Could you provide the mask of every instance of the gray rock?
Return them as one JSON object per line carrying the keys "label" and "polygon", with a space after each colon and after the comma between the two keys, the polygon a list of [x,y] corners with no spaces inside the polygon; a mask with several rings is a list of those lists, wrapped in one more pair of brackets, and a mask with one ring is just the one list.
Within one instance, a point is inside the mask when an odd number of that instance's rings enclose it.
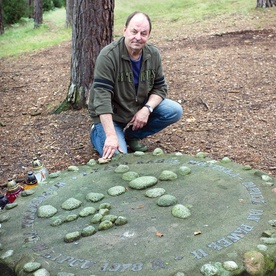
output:
{"label": "gray rock", "polygon": [[90,236],[96,233],[96,229],[92,226],[88,226],[86,227],[82,230],[81,235],[84,237]]}
{"label": "gray rock", "polygon": [[245,165],[244,167],[243,165],[243,170],[252,170],[252,167],[249,165]]}
{"label": "gray rock", "polygon": [[45,268],[41,268],[39,269],[33,273],[33,276],[50,276],[50,274]]}
{"label": "gray rock", "polygon": [[35,188],[33,188],[31,189],[25,190],[21,192],[21,195],[22,197],[26,197],[34,194],[35,192]]}
{"label": "gray rock", "polygon": [[164,151],[160,148],[156,148],[155,150],[154,148],[153,155],[156,156],[163,155],[164,153]]}
{"label": "gray rock", "polygon": [[122,179],[129,182],[139,177],[139,174],[138,173],[133,171],[128,171],[130,172],[127,172],[122,175]]}
{"label": "gray rock", "polygon": [[111,204],[109,203],[101,203],[99,207],[99,209],[109,209],[110,211],[111,207]]}
{"label": "gray rock", "polygon": [[61,208],[65,210],[72,210],[77,208],[81,206],[82,202],[79,200],[74,198],[70,198],[68,199],[64,202],[62,203]]}
{"label": "gray rock", "polygon": [[59,225],[63,224],[64,221],[60,218],[58,218],[54,220],[51,224],[51,226],[56,227],[57,226],[61,226]]}
{"label": "gray rock", "polygon": [[177,179],[177,174],[169,170],[164,170],[164,172],[163,170],[159,176],[159,180],[164,181],[169,181]]}
{"label": "gray rock", "polygon": [[110,196],[117,196],[122,194],[126,192],[126,191],[125,187],[121,186],[116,186],[112,187],[107,191]]}
{"label": "gray rock", "polygon": [[205,276],[212,276],[219,275],[219,272],[218,267],[217,269],[214,265],[210,264],[204,264],[200,269],[201,273]]}
{"label": "gray rock", "polygon": [[113,224],[115,222],[118,217],[119,216],[113,215],[106,215],[104,216],[103,216],[101,221],[103,221],[107,220],[112,222]]}
{"label": "gray rock", "polygon": [[260,240],[262,242],[265,244],[269,244],[267,245],[272,244],[276,244],[276,238],[271,237],[267,238],[265,237],[261,237]]}
{"label": "gray rock", "polygon": [[155,177],[151,176],[141,176],[129,182],[129,186],[133,189],[135,189],[139,190],[148,188],[155,185],[158,181],[159,180]]}
{"label": "gray rock", "polygon": [[185,166],[181,166],[178,170],[179,174],[184,176],[190,174],[191,173],[191,169],[189,167]]}
{"label": "gray rock", "polygon": [[88,166],[95,166],[97,163],[98,162],[94,159],[90,159],[87,163]]}
{"label": "gray rock", "polygon": [[103,221],[99,224],[99,226],[98,230],[100,231],[109,229],[113,227],[113,223],[111,221],[107,220]]}
{"label": "gray rock", "polygon": [[267,246],[263,244],[259,244],[258,246],[257,244],[257,249],[262,252],[266,252],[268,249],[268,247]]}
{"label": "gray rock", "polygon": [[81,235],[82,234],[78,231],[74,231],[76,232],[72,232],[65,235],[64,240],[66,243],[74,242],[75,241],[79,239],[80,239]]}
{"label": "gray rock", "polygon": [[157,205],[163,207],[167,207],[173,205],[177,203],[176,197],[172,195],[164,195],[160,197],[157,202]]}
{"label": "gray rock", "polygon": [[0,257],[0,259],[2,259],[3,260],[12,256],[14,252],[14,250],[7,250],[7,251],[3,253]]}
{"label": "gray rock", "polygon": [[132,154],[135,156],[141,156],[145,155],[145,153],[141,151],[136,151]]}
{"label": "gray rock", "polygon": [[165,189],[161,188],[152,188],[154,189],[150,189],[146,191],[145,195],[150,198],[154,198],[159,197],[165,194]]}
{"label": "gray rock", "polygon": [[57,213],[57,209],[51,205],[43,205],[38,208],[38,217],[43,218],[48,218],[53,216]]}
{"label": "gray rock", "polygon": [[124,173],[129,171],[129,166],[125,165],[119,165],[114,171],[117,173]]}
{"label": "gray rock", "polygon": [[51,173],[47,176],[51,179],[56,178],[60,176],[60,172],[52,172],[54,173]]}
{"label": "gray rock", "polygon": [[86,196],[86,200],[89,201],[93,202],[97,202],[103,199],[104,198],[104,194],[91,192],[92,193],[88,193]]}
{"label": "gray rock", "polygon": [[101,222],[103,215],[99,214],[95,214],[91,220],[92,225],[93,224],[97,224]]}
{"label": "gray rock", "polygon": [[225,157],[221,159],[221,162],[224,163],[230,163],[231,161],[232,160],[228,157]]}
{"label": "gray rock", "polygon": [[35,271],[39,269],[40,267],[41,269],[41,264],[37,262],[30,262],[26,263],[23,267],[23,270],[28,273],[30,273]]}
{"label": "gray rock", "polygon": [[269,220],[268,222],[271,226],[276,227],[276,220]]}
{"label": "gray rock", "polygon": [[232,261],[225,261],[223,264],[223,268],[228,271],[233,271],[238,269],[238,266],[236,262]]}
{"label": "gray rock", "polygon": [[175,217],[184,219],[190,216],[191,216],[190,210],[186,207],[184,205],[178,204],[174,206],[173,205],[172,211],[172,215]]}
{"label": "gray rock", "polygon": [[10,203],[6,205],[5,208],[7,210],[13,209],[14,208],[18,206],[18,203]]}
{"label": "gray rock", "polygon": [[94,207],[90,206],[88,207],[86,207],[80,211],[79,216],[82,217],[86,217],[88,216],[96,213],[96,209]]}
{"label": "gray rock", "polygon": [[0,215],[0,223],[8,221],[11,217],[7,214],[4,214]]}
{"label": "gray rock", "polygon": [[75,221],[78,217],[78,215],[76,214],[70,214],[66,216],[64,220],[64,222],[70,222]]}
{"label": "gray rock", "polygon": [[75,276],[75,274],[73,273],[64,272],[60,272],[56,275],[59,276]]}
{"label": "gray rock", "polygon": [[79,168],[76,166],[69,166],[68,169],[68,171],[73,171],[74,172],[79,171]]}
{"label": "gray rock", "polygon": [[207,154],[203,152],[198,152],[196,155],[197,158],[206,158]]}
{"label": "gray rock", "polygon": [[109,213],[109,209],[105,208],[107,209],[99,209],[99,214],[103,216],[107,215]]}
{"label": "gray rock", "polygon": [[127,218],[123,217],[124,216],[120,216],[116,219],[115,224],[117,226],[125,225],[127,222]]}

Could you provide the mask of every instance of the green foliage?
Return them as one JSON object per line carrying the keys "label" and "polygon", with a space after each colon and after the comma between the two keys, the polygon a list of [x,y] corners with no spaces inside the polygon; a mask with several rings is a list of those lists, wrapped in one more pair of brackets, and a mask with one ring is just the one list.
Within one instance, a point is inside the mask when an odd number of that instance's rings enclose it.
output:
{"label": "green foliage", "polygon": [[21,17],[28,17],[29,13],[29,7],[26,3],[26,0],[3,0],[2,3],[3,12],[4,22],[5,25],[13,24],[18,22],[19,21]]}
{"label": "green foliage", "polygon": [[54,7],[59,8],[65,7],[66,3],[66,0],[53,0],[53,3]]}
{"label": "green foliage", "polygon": [[54,9],[54,4],[52,0],[43,0],[43,11],[49,11]]}

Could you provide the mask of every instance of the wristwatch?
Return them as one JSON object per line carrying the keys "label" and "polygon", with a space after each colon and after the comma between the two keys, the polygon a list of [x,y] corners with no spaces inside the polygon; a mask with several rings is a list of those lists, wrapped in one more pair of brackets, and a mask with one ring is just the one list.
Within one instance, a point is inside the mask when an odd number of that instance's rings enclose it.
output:
{"label": "wristwatch", "polygon": [[151,114],[153,112],[153,108],[150,106],[146,104],[147,105],[143,105],[148,108]]}

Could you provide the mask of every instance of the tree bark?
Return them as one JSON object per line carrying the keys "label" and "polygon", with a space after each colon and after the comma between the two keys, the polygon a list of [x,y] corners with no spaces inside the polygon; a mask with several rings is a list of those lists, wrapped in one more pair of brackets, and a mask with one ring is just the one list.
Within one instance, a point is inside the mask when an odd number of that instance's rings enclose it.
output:
{"label": "tree bark", "polygon": [[4,34],[4,21],[2,7],[2,0],[0,0],[0,35]]}
{"label": "tree bark", "polygon": [[66,0],[66,27],[68,28],[72,26],[73,24],[73,12],[74,4],[74,0]]}
{"label": "tree bark", "polygon": [[260,8],[264,8],[271,7],[275,6],[276,2],[275,4],[275,0],[257,0],[257,6],[255,7]]}
{"label": "tree bark", "polygon": [[43,0],[34,0],[34,28],[38,28],[43,22]]}
{"label": "tree bark", "polygon": [[114,0],[75,0],[74,7],[74,12],[72,34],[72,46],[71,69],[71,75],[70,84],[68,89],[67,102],[70,104],[71,108],[80,109],[87,106],[88,103],[89,91],[92,85],[93,81],[94,68],[97,56],[102,48],[112,42],[113,38],[114,12]]}

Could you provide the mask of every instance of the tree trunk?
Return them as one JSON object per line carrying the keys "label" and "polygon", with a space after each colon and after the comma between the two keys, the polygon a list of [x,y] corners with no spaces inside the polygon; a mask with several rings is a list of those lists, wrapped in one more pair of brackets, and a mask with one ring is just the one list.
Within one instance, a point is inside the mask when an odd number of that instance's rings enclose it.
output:
{"label": "tree trunk", "polygon": [[38,28],[43,22],[43,0],[34,0],[34,28]]}
{"label": "tree trunk", "polygon": [[257,8],[264,8],[271,7],[275,6],[275,0],[257,0]]}
{"label": "tree trunk", "polygon": [[63,107],[61,111],[61,106],[53,113],[60,112],[68,107],[68,103],[73,109],[80,109],[88,105],[89,91],[93,82],[94,67],[95,65],[96,59],[101,49],[113,40],[114,10],[114,0],[75,0],[74,7],[74,12],[72,34],[72,46],[71,69],[71,78],[66,101],[67,105],[66,107],[65,101],[62,103]]}
{"label": "tree trunk", "polygon": [[72,26],[73,24],[73,12],[74,4],[74,0],[66,0],[66,27],[68,28]]}
{"label": "tree trunk", "polygon": [[4,34],[4,21],[2,7],[2,0],[0,0],[0,35]]}

